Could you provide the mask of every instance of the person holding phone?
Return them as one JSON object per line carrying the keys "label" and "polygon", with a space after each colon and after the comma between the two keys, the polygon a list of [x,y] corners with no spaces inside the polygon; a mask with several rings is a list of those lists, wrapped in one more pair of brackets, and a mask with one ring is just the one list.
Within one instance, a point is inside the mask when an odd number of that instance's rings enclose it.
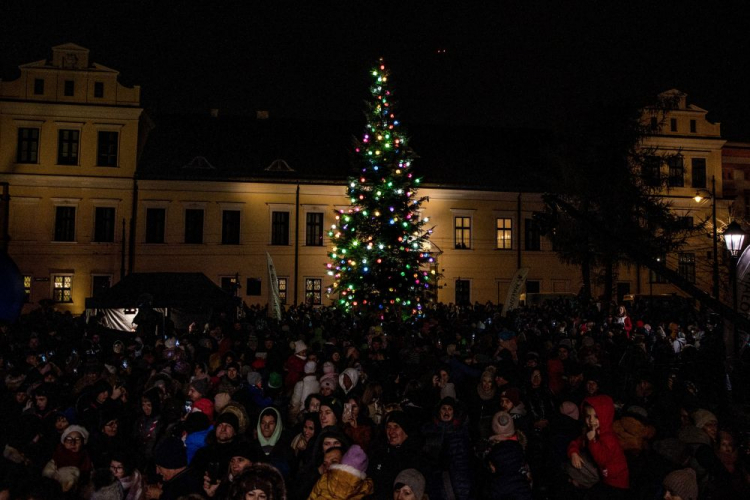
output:
{"label": "person holding phone", "polygon": [[350,396],[345,400],[342,418],[345,434],[351,439],[353,443],[358,445],[367,453],[370,448],[372,433],[372,426],[371,421],[368,416],[368,408],[362,402],[361,397],[357,396]]}

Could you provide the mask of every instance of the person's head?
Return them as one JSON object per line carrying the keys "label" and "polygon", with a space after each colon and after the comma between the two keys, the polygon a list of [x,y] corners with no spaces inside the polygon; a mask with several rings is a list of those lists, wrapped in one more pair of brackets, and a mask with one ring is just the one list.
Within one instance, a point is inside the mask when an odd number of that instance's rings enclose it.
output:
{"label": "person's head", "polygon": [[588,396],[598,395],[599,391],[599,384],[597,380],[593,379],[590,379],[586,381],[586,392]]}
{"label": "person's head", "polygon": [[350,390],[353,385],[353,382],[350,377],[347,373],[343,373],[342,376],[342,382],[345,390]]}
{"label": "person's head", "polygon": [[399,447],[408,439],[410,427],[408,415],[402,411],[392,411],[386,418],[386,434],[388,445],[395,447]]}
{"label": "person's head", "polygon": [[303,437],[306,442],[310,442],[319,432],[320,427],[319,418],[315,415],[308,415],[303,419],[302,433]]}
{"label": "person's head", "polygon": [[356,396],[351,396],[346,401],[347,404],[351,405],[352,417],[356,421],[362,412],[367,413],[367,409],[362,403],[360,398]]}
{"label": "person's head", "polygon": [[270,439],[274,432],[276,428],[277,424],[277,418],[275,412],[266,412],[261,415],[260,421],[260,431],[264,438]]}
{"label": "person's head", "polygon": [[110,470],[117,479],[123,479],[133,474],[135,467],[135,463],[132,457],[128,454],[117,449],[112,455],[109,466]]}
{"label": "person's head", "polygon": [[330,449],[336,447],[342,447],[342,443],[341,443],[340,439],[334,436],[327,436],[323,438],[321,445],[324,453]]}
{"label": "person's head", "polygon": [[677,470],[672,472],[665,477],[663,481],[663,486],[665,491],[663,499],[667,500],[697,500],[699,491],[695,471],[689,467],[685,469]]}
{"label": "person's head", "polygon": [[491,391],[494,385],[494,378],[493,374],[489,371],[485,371],[482,375],[480,385],[481,383],[481,389],[485,392]]}
{"label": "person's head", "polygon": [[112,388],[110,384],[104,380],[99,380],[93,385],[92,389],[92,393],[96,402],[99,404],[103,404],[109,397],[110,393],[111,395]]}
{"label": "person's head", "polygon": [[63,432],[70,424],[70,423],[66,415],[61,413],[58,413],[55,418],[55,422],[54,425],[55,429],[59,432]]}
{"label": "person's head", "polygon": [[721,453],[730,454],[734,453],[736,449],[734,437],[728,432],[724,431],[720,431],[719,434],[718,451]]}
{"label": "person's head", "polygon": [[330,397],[336,389],[336,382],[332,378],[328,378],[320,382],[320,395],[324,397]]}
{"label": "person's head", "polygon": [[323,428],[337,425],[341,418],[343,407],[342,403],[337,398],[324,398],[320,406],[319,415],[321,427]]}
{"label": "person's head", "polygon": [[118,418],[112,418],[107,421],[103,422],[102,429],[103,434],[109,437],[113,437],[117,436],[119,428],[119,422]]}
{"label": "person's head", "polygon": [[73,453],[77,453],[82,450],[88,439],[89,433],[85,428],[77,425],[71,425],[65,430],[61,436],[61,442],[67,451]]}
{"label": "person's head", "polygon": [[424,495],[426,484],[425,480],[422,474],[415,469],[407,469],[400,472],[395,479],[393,487],[393,500],[421,500]]}
{"label": "person's head", "polygon": [[228,443],[234,440],[239,426],[239,422],[237,417],[234,413],[228,412],[220,414],[216,421],[215,430],[214,430],[217,443]]}
{"label": "person's head", "polygon": [[541,386],[543,381],[543,377],[540,368],[535,368],[531,370],[531,371],[529,380],[532,388],[536,389]]}
{"label": "person's head", "polygon": [[584,421],[587,429],[592,430],[599,428],[599,419],[595,408],[588,404],[583,404],[584,416]]}
{"label": "person's head", "polygon": [[438,415],[440,421],[445,422],[452,422],[454,418],[455,412],[456,400],[451,397],[446,397],[441,400],[439,404]]}
{"label": "person's head", "polygon": [[445,369],[440,369],[438,373],[439,379],[442,384],[448,383],[450,379],[450,375],[448,371]]}
{"label": "person's head", "polygon": [[226,374],[228,379],[233,380],[237,380],[239,376],[239,372],[238,368],[236,364],[232,363],[227,367]]}
{"label": "person's head", "polygon": [[230,500],[281,500],[286,498],[286,490],[284,480],[280,472],[274,467],[268,464],[262,463],[254,463],[232,481],[227,498]]}
{"label": "person's head", "polygon": [[147,417],[158,415],[160,413],[161,403],[161,394],[158,387],[154,387],[143,393],[141,400],[141,407],[143,414]]}
{"label": "person's head", "polygon": [[229,453],[230,457],[229,466],[229,471],[235,478],[241,474],[244,471],[251,467],[258,459],[253,454],[251,446],[247,443],[243,442],[237,442]]}
{"label": "person's head", "polygon": [[168,481],[184,470],[188,466],[186,449],[181,439],[174,437],[167,437],[158,444],[154,452],[154,461],[157,473],[161,475],[164,480]]}
{"label": "person's head", "polygon": [[187,395],[190,400],[194,402],[204,397],[208,392],[208,383],[207,379],[195,379],[190,383]]}
{"label": "person's head", "polygon": [[321,400],[321,395],[317,394],[311,394],[306,397],[304,407],[308,413],[315,413],[319,412]]}
{"label": "person's head", "polygon": [[520,391],[514,387],[510,387],[502,392],[500,400],[501,404],[501,408],[505,411],[510,412],[511,409],[519,405],[521,401],[520,396]]}
{"label": "person's head", "polygon": [[323,458],[323,468],[327,471],[331,465],[340,464],[344,453],[343,448],[339,446],[335,446],[327,449],[324,453]]}
{"label": "person's head", "polygon": [[711,411],[700,409],[693,412],[692,418],[695,426],[704,431],[711,439],[714,443],[716,441],[718,434],[718,419]]}

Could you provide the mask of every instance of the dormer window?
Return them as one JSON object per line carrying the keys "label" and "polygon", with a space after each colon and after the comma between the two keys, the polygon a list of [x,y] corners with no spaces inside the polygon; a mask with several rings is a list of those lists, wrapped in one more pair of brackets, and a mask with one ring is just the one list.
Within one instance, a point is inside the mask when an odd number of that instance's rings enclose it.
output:
{"label": "dormer window", "polygon": [[66,80],[64,83],[64,96],[73,96],[74,94],[74,81],[72,80]]}
{"label": "dormer window", "polygon": [[95,82],[94,85],[94,97],[97,98],[103,98],[104,96],[104,83],[102,82]]}
{"label": "dormer window", "polygon": [[35,78],[34,83],[34,94],[37,95],[43,95],[44,93],[44,79],[40,78]]}

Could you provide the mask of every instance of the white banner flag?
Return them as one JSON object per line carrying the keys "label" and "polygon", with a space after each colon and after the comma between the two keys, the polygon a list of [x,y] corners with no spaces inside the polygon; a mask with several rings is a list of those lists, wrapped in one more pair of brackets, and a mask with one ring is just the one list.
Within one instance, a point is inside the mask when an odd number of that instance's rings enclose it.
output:
{"label": "white banner flag", "polygon": [[506,298],[501,315],[505,317],[508,311],[512,310],[518,307],[520,299],[521,292],[525,283],[530,268],[520,268],[516,273],[513,279],[511,280]]}
{"label": "white banner flag", "polygon": [[281,304],[276,271],[270,254],[267,251],[267,260],[269,276],[269,315],[279,321],[282,319],[281,310]]}

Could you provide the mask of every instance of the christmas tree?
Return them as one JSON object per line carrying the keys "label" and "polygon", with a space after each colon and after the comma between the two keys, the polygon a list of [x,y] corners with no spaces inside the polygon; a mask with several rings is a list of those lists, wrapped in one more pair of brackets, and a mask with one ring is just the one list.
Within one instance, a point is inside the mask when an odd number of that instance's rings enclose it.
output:
{"label": "christmas tree", "polygon": [[394,113],[394,104],[389,86],[389,73],[381,58],[377,67],[372,70],[371,100],[368,104],[366,129],[360,142],[356,145],[354,172],[348,181],[347,194],[351,205],[346,210],[336,210],[336,222],[328,233],[332,241],[328,273],[335,280],[328,292],[338,296],[338,306],[347,311],[354,309],[376,311],[399,309],[404,313],[418,314],[422,308],[421,299],[436,281],[434,274],[426,268],[433,260],[426,248],[431,231],[422,229],[428,219],[420,215],[420,207],[427,197],[417,198],[417,186],[421,183],[412,170],[414,152],[409,148],[406,135]]}

